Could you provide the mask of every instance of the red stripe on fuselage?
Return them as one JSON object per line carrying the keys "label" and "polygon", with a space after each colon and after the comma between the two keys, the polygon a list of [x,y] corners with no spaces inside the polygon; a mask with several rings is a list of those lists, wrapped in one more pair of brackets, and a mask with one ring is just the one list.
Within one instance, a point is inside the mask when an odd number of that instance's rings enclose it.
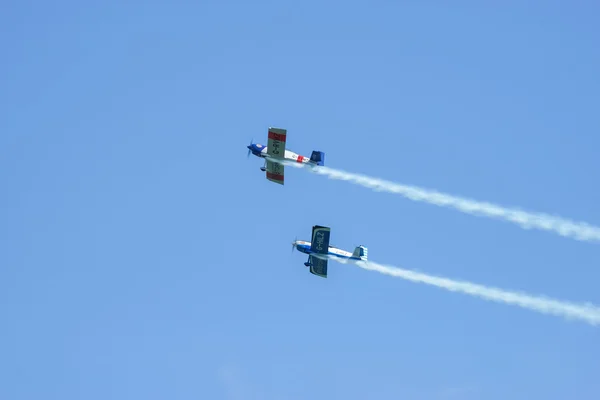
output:
{"label": "red stripe on fuselage", "polygon": [[286,135],[284,135],[269,131],[268,134],[268,138],[274,140],[286,143]]}
{"label": "red stripe on fuselage", "polygon": [[303,163],[304,156],[300,155],[299,155],[297,159],[297,162],[301,163],[302,161]]}
{"label": "red stripe on fuselage", "polygon": [[282,181],[283,183],[284,177],[284,176],[280,174],[276,174],[269,172],[266,173],[268,179],[274,179],[272,180]]}

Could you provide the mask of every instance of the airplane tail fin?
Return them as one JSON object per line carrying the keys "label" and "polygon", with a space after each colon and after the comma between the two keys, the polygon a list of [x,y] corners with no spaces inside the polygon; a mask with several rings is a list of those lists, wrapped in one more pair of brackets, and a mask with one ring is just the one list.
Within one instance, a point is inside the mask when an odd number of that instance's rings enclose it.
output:
{"label": "airplane tail fin", "polygon": [[320,151],[313,151],[311,156],[310,159],[313,162],[320,166],[324,166],[325,153]]}
{"label": "airplane tail fin", "polygon": [[352,255],[354,257],[360,258],[360,260],[365,261],[367,261],[368,257],[368,251],[367,247],[361,245],[361,246],[356,247]]}

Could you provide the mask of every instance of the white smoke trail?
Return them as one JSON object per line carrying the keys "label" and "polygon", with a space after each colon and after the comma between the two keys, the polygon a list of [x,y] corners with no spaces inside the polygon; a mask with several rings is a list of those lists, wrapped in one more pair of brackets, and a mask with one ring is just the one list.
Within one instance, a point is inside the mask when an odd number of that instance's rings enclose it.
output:
{"label": "white smoke trail", "polygon": [[[519,225],[525,229],[537,229],[556,233],[562,236],[582,241],[600,241],[600,227],[593,226],[583,222],[577,222],[548,214],[528,212],[516,209],[507,208],[487,202],[483,202],[442,193],[413,186],[400,184],[359,174],[352,173],[322,166],[318,167],[308,167],[307,170],[317,174],[326,176],[331,179],[346,181],[379,191],[383,191],[398,194],[411,200],[429,203],[439,206],[453,208],[465,213],[477,216],[484,216],[508,221]],[[286,162],[285,165],[303,168],[307,166]]]}
{"label": "white smoke trail", "polygon": [[[456,281],[451,279],[429,275],[405,269],[378,264],[370,261],[367,263],[359,261],[352,263],[364,269],[378,272],[388,275],[401,278],[409,281],[431,285],[451,291],[464,293],[487,300],[513,305],[545,314],[561,316],[567,319],[578,319],[595,326],[600,324],[600,308],[590,303],[578,304],[513,292],[463,281]],[[333,259],[344,264],[349,262],[337,258]]]}

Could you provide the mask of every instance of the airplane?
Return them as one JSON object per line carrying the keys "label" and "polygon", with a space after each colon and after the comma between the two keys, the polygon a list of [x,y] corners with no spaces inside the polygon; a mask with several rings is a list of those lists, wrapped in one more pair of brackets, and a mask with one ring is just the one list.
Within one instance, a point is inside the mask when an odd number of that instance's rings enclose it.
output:
{"label": "airplane", "polygon": [[284,165],[270,159],[289,161],[308,164],[312,166],[324,166],[325,153],[320,151],[313,151],[310,158],[297,154],[285,148],[287,133],[286,129],[269,127],[268,132],[268,146],[251,142],[248,147],[248,158],[251,153],[260,158],[265,158],[265,165],[261,167],[261,171],[266,172],[266,178],[270,181],[283,185],[284,183]]}
{"label": "airplane", "polygon": [[296,248],[301,252],[309,255],[308,261],[303,264],[310,268],[310,273],[327,279],[328,258],[333,257],[337,257],[350,260],[359,261],[367,261],[368,251],[367,247],[361,245],[356,247],[353,253],[351,253],[329,245],[330,235],[330,228],[318,225],[312,226],[312,242],[295,240],[292,244],[292,251]]}

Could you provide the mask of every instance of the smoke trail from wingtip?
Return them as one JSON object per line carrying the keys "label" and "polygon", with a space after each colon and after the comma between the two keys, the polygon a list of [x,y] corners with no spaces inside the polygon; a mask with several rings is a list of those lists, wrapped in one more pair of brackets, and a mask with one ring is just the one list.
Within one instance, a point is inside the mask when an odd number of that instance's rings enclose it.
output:
{"label": "smoke trail from wingtip", "polygon": [[[455,292],[459,292],[495,302],[513,305],[548,315],[560,316],[569,319],[577,319],[594,326],[600,325],[600,308],[591,304],[579,304],[504,290],[463,281],[459,281],[395,267],[378,264],[370,261],[366,262],[351,262],[361,268],[404,279],[410,281],[434,286]],[[335,257],[335,260],[344,264],[348,263]]]}
{"label": "smoke trail from wingtip", "polygon": [[[525,229],[537,229],[555,233],[561,236],[575,239],[581,241],[600,241],[600,227],[593,226],[583,222],[576,222],[568,219],[541,213],[526,212],[521,210],[508,208],[497,205],[442,193],[414,186],[405,185],[367,176],[321,166],[307,169],[312,172],[332,179],[346,181],[378,191],[382,191],[397,194],[414,201],[424,202],[443,207],[453,208],[467,214],[498,219],[514,223]],[[286,165],[303,168],[305,165],[286,163]]]}

